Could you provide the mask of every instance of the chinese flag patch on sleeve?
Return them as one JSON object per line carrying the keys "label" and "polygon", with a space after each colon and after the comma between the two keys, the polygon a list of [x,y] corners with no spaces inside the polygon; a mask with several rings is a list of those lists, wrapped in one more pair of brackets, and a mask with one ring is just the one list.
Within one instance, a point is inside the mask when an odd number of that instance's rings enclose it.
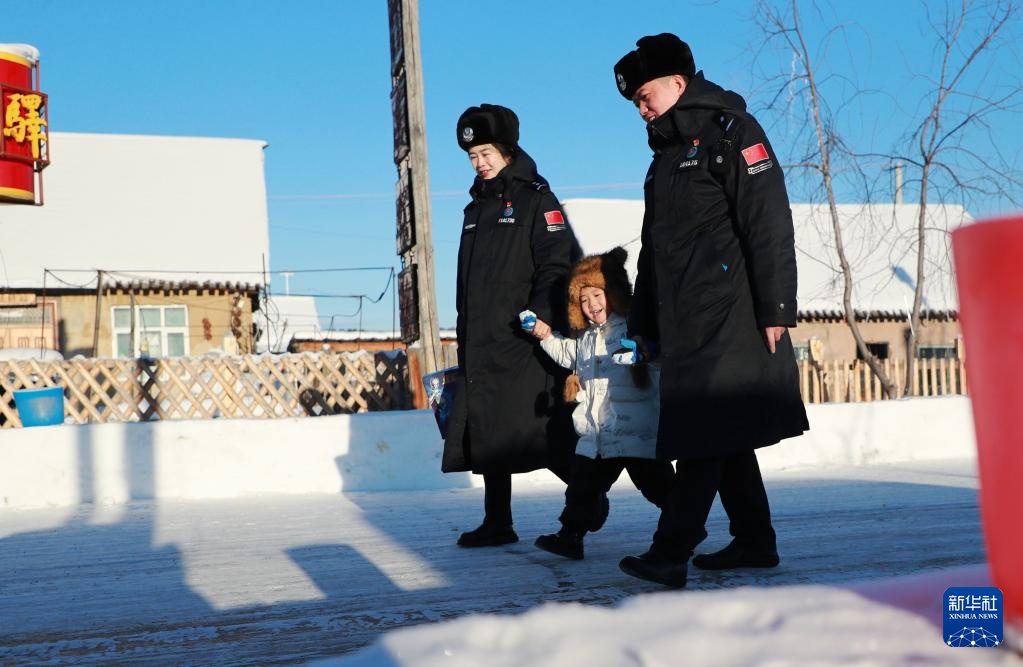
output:
{"label": "chinese flag patch on sleeve", "polygon": [[560,211],[550,211],[544,213],[545,220],[548,225],[561,225],[565,224],[564,217]]}
{"label": "chinese flag patch on sleeve", "polygon": [[760,143],[741,150],[741,153],[748,167],[755,164],[769,159],[769,155],[763,143]]}

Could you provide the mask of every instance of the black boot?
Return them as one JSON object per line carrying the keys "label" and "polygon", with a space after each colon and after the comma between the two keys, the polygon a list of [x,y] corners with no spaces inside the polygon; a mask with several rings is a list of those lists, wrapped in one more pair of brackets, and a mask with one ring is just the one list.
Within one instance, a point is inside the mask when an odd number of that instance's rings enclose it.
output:
{"label": "black boot", "polygon": [[655,552],[652,549],[638,556],[627,556],[620,561],[619,566],[622,571],[631,576],[658,583],[674,588],[684,588],[687,581],[687,565],[685,560],[680,560],[669,559]]}
{"label": "black boot", "polygon": [[461,534],[457,541],[458,546],[469,548],[491,546],[498,546],[517,542],[519,538],[511,525],[497,526],[484,523],[476,529]]}
{"label": "black boot", "polygon": [[768,568],[777,566],[780,561],[776,548],[752,548],[744,546],[734,539],[729,545],[715,553],[697,555],[692,560],[694,566],[701,569],[710,570],[719,570],[739,568]]}
{"label": "black boot", "polygon": [[597,532],[605,523],[609,514],[609,500],[606,493],[603,493],[598,499],[588,531],[593,532]]}
{"label": "black boot", "polygon": [[583,539],[585,532],[566,528],[563,527],[558,533],[539,536],[535,541],[535,545],[541,549],[570,559],[579,560],[584,559],[584,552]]}

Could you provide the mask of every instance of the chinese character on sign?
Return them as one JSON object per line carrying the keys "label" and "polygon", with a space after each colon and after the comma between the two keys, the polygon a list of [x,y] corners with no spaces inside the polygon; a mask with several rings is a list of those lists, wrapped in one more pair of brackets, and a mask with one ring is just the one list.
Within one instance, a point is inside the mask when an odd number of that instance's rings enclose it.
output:
{"label": "chinese character on sign", "polygon": [[37,94],[10,94],[9,102],[5,110],[3,134],[22,144],[27,138],[31,143],[32,157],[39,160],[40,154],[40,143],[46,140],[45,128],[47,121],[41,117],[39,111],[42,104],[42,96]]}

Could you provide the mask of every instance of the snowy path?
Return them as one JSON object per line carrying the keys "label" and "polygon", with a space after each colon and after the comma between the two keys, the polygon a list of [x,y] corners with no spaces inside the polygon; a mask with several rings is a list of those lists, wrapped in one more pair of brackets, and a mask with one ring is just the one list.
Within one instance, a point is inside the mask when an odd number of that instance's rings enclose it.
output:
{"label": "snowy path", "polygon": [[[146,503],[74,510],[0,510],[0,664],[94,664],[122,661],[179,664],[284,664],[349,653],[372,642],[389,629],[481,612],[517,613],[549,601],[574,601],[604,605],[661,588],[620,574],[616,564],[623,555],[646,550],[657,514],[624,479],[613,489],[611,515],[604,530],[586,540],[587,560],[574,563],[540,551],[531,544],[536,535],[555,530],[564,488],[556,484],[517,482],[515,494],[516,527],[522,542],[499,549],[466,550],[453,546],[459,531],[476,526],[482,511],[482,489],[263,497],[256,499]],[[692,571],[690,589],[840,582],[982,563],[984,558],[977,503],[975,469],[969,460],[774,473],[767,475],[783,562],[776,571],[715,574]],[[716,506],[702,551],[727,543],[727,521]]]}

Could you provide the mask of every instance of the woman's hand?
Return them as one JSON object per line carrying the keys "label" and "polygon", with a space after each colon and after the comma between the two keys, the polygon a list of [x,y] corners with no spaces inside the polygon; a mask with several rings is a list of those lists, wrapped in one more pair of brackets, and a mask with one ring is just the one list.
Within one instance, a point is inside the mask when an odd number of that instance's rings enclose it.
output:
{"label": "woman's hand", "polygon": [[539,340],[543,340],[550,336],[552,332],[551,326],[538,318],[532,332],[533,336]]}

